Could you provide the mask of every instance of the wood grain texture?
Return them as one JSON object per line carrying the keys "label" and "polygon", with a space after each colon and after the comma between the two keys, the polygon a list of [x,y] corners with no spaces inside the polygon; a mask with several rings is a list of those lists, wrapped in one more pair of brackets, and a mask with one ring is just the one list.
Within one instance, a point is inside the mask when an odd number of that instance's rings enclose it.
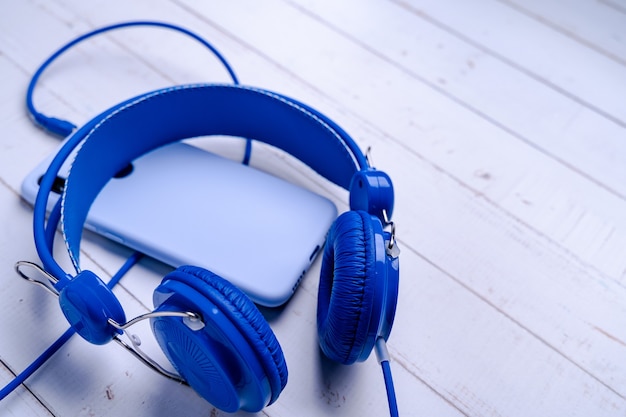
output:
{"label": "wood grain texture", "polygon": [[[68,328],[53,298],[18,279],[12,271],[15,260],[37,260],[31,236],[32,209],[18,198],[22,178],[59,143],[31,124],[23,108],[25,88],[35,68],[55,49],[75,36],[105,24],[134,19],[155,19],[180,24],[205,36],[227,56],[243,83],[276,90],[317,107],[345,128],[363,148],[372,146],[375,165],[391,174],[397,194],[395,216],[401,248],[401,288],[396,322],[389,343],[400,411],[402,416],[625,416],[626,412],[626,111],[626,8],[621,1],[415,0],[322,1],[314,0],[220,1],[166,0],[109,1],[29,0],[0,4],[0,72],[3,78],[0,106],[0,274],[0,332],[0,384],[11,379]],[[43,78],[35,100],[44,113],[82,123],[104,109],[130,96],[168,85],[202,81],[227,82],[227,74],[201,46],[177,34],[157,29],[137,28],[99,37],[64,55]],[[91,346],[75,337],[20,389],[0,403],[0,415],[222,416],[188,388],[161,378],[115,346]],[[332,364],[320,354],[314,330],[319,260],[310,269],[293,299],[281,310],[263,310],[284,349],[291,378],[278,402],[259,414],[270,416],[343,416],[388,414],[382,378],[375,360],[348,367]],[[313,174],[309,168],[269,147],[257,146],[252,164],[331,198],[342,212],[347,209],[347,193]],[[115,289],[129,317],[150,310],[152,290],[170,268],[146,258]],[[104,277],[111,276],[131,251],[90,233],[81,248],[84,265]],[[204,139],[199,145],[236,159],[241,153],[241,143]],[[148,351],[156,352],[147,329],[139,329]]]}

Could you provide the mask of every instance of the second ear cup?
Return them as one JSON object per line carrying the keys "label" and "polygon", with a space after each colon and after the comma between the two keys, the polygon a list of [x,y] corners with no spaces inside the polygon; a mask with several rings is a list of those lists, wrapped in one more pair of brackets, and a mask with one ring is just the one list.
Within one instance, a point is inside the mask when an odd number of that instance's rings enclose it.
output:
{"label": "second ear cup", "polygon": [[319,284],[317,318],[319,342],[323,352],[331,359],[344,364],[350,364],[367,357],[371,348],[367,349],[366,343],[373,338],[369,333],[374,293],[373,281],[376,271],[375,265],[376,261],[373,220],[372,216],[363,211],[349,211],[340,215],[332,225],[327,238],[324,250]]}
{"label": "second ear cup", "polygon": [[198,393],[218,408],[228,412],[240,410],[256,412],[275,401],[287,382],[287,370],[282,350],[269,326],[254,304],[239,290],[227,281],[204,269],[185,265],[167,275],[155,291],[154,300],[157,310],[182,311],[194,312],[201,316],[203,323],[195,323],[171,317],[153,319],[153,330],[160,345],[177,370]]}

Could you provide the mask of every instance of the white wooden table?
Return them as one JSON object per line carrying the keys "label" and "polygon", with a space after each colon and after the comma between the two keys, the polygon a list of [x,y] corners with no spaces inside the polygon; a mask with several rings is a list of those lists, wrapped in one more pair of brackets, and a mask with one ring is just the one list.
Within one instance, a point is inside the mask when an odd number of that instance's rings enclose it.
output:
{"label": "white wooden table", "polygon": [[[156,19],[184,25],[212,41],[232,63],[242,82],[291,95],[321,110],[350,132],[362,147],[372,146],[375,165],[391,174],[397,195],[395,217],[401,246],[401,288],[396,322],[389,344],[401,416],[625,416],[626,407],[626,3],[622,0],[490,0],[192,1],[180,0],[90,1],[68,0],[0,1],[0,295],[0,382],[3,386],[68,328],[54,298],[17,278],[12,267],[17,260],[37,261],[31,231],[32,209],[18,197],[21,180],[59,142],[31,124],[24,109],[25,88],[34,70],[52,51],[74,37],[99,26],[132,19]],[[201,46],[172,32],[145,28],[114,33],[87,42],[62,58],[44,77],[34,100],[45,113],[82,123],[100,111],[128,97],[160,87],[198,81],[228,81],[225,72]],[[92,346],[74,336],[32,379],[0,403],[1,416],[214,416],[221,415],[189,389],[158,376],[114,345]],[[349,367],[332,365],[319,354],[314,326],[319,265],[318,260],[286,308],[265,312],[285,351],[291,378],[278,402],[261,413],[270,416],[383,416],[388,414],[382,377],[375,359]],[[147,312],[152,291],[168,268],[146,259],[131,271],[116,291],[129,315]],[[262,149],[255,152],[252,163],[332,198],[345,211],[346,195],[272,150]],[[83,246],[83,261],[101,275],[110,277],[131,251],[90,234]],[[221,140],[207,145],[233,158],[240,158],[240,147]]]}

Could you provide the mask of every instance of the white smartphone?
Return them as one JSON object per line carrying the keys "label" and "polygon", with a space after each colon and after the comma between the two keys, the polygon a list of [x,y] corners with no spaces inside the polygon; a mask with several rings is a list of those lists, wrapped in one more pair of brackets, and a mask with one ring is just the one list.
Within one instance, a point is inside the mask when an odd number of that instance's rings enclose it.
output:
{"label": "white smartphone", "polygon": [[[254,168],[240,164],[185,143],[179,142],[155,150],[134,161],[131,172],[121,178],[111,179],[96,199],[89,213],[85,227],[110,239],[142,252],[174,267],[189,264],[207,268],[238,286],[257,304],[270,307],[280,306],[289,299],[323,245],[327,233],[338,212],[334,204],[326,198]],[[21,192],[26,200],[34,204],[39,182],[54,155],[52,155],[37,166],[23,181]],[[56,191],[49,201],[49,211],[58,198],[71,162],[67,162],[59,174]]]}

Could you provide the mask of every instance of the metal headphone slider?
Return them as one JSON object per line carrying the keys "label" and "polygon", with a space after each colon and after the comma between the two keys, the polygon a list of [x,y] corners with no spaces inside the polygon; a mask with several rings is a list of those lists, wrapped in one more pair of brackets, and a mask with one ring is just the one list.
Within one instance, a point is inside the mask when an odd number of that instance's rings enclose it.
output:
{"label": "metal headphone slider", "polygon": [[[40,286],[58,298],[59,294],[56,285],[59,281],[58,279],[49,273],[44,269],[38,265],[32,262],[28,261],[17,261],[14,267],[17,274],[22,278],[30,283]],[[42,276],[47,279],[33,278],[26,274],[22,271],[22,267],[28,267],[34,269]]]}
{"label": "metal headphone slider", "polygon": [[393,258],[397,258],[400,254],[400,250],[397,244],[396,239],[396,230],[395,223],[389,219],[386,210],[383,210],[383,217],[384,221],[383,226],[384,227],[390,226],[390,231],[385,233],[386,237],[388,234],[389,238],[386,242],[386,251],[387,255]]}
{"label": "metal headphone slider", "polygon": [[166,311],[154,311],[136,317],[129,321],[123,324],[119,323],[112,319],[108,320],[109,324],[116,329],[122,334],[126,335],[130,341],[130,345],[119,337],[121,335],[117,335],[112,339],[144,364],[156,372],[168,378],[180,383],[187,385],[187,382],[179,375],[171,372],[165,369],[141,349],[141,340],[138,336],[127,331],[132,326],[143,320],[159,317],[181,317],[186,325],[190,328],[195,331],[202,329],[205,325],[200,315],[190,312]]}

